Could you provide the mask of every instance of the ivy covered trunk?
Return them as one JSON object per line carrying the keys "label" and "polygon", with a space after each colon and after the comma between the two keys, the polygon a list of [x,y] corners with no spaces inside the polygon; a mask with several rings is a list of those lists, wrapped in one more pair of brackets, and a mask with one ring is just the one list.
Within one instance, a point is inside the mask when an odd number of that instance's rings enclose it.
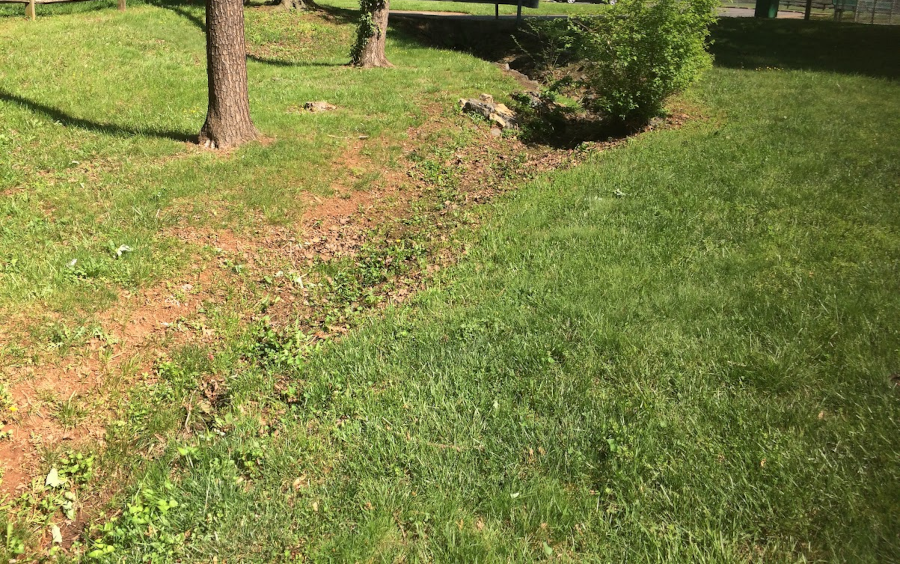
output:
{"label": "ivy covered trunk", "polygon": [[210,148],[227,148],[236,146],[257,137],[257,132],[250,118],[243,7],[243,0],[206,0],[207,56],[208,88],[209,101],[206,121],[199,135],[199,143]]}
{"label": "ivy covered trunk", "polygon": [[389,0],[360,0],[361,17],[357,32],[357,39],[351,54],[351,65],[365,68],[378,67],[390,67],[394,66],[387,60],[385,53],[385,43],[389,11]]}

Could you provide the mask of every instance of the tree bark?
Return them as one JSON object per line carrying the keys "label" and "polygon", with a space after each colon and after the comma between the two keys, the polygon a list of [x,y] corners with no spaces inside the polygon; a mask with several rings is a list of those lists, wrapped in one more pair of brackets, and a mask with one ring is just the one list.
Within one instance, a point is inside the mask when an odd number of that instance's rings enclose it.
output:
{"label": "tree bark", "polygon": [[207,62],[209,103],[206,121],[199,135],[199,143],[209,148],[227,148],[236,146],[256,138],[258,134],[250,118],[243,8],[243,0],[206,0]]}
{"label": "tree bark", "polygon": [[363,0],[362,6],[371,5],[371,11],[364,11],[358,31],[357,43],[352,54],[351,64],[362,68],[383,67],[394,67],[386,58],[385,51],[385,45],[387,26],[389,14],[389,0]]}
{"label": "tree bark", "polygon": [[317,6],[313,0],[278,0],[275,5],[282,9],[289,10],[294,9],[304,11],[315,9]]}

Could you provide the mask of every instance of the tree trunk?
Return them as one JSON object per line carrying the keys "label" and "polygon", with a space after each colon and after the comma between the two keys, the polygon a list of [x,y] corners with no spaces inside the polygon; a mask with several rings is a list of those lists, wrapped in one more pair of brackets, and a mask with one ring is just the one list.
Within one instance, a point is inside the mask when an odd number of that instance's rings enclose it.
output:
{"label": "tree trunk", "polygon": [[290,10],[294,9],[303,11],[312,10],[318,6],[311,0],[280,0],[275,3],[280,9]]}
{"label": "tree trunk", "polygon": [[227,148],[236,146],[257,137],[257,132],[250,118],[243,8],[243,0],[206,0],[207,61],[209,101],[206,121],[199,135],[199,143],[209,148]]}
{"label": "tree trunk", "polygon": [[394,67],[386,58],[385,51],[385,43],[389,11],[389,0],[361,0],[361,6],[363,13],[357,32],[357,42],[353,50],[351,64],[362,68],[381,67]]}

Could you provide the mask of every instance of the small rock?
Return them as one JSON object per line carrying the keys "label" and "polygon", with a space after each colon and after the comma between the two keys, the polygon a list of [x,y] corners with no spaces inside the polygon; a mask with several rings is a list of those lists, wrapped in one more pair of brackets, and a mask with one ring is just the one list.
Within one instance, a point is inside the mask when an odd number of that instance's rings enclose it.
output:
{"label": "small rock", "polygon": [[517,126],[515,113],[503,104],[497,104],[493,102],[493,97],[487,94],[482,94],[478,100],[474,99],[460,99],[459,102],[464,112],[473,113],[480,115],[494,122],[502,128],[513,128]]}
{"label": "small rock", "polygon": [[325,101],[314,101],[312,102],[308,102],[304,104],[304,109],[314,113],[316,112],[331,111],[336,109],[336,106],[329,103]]}
{"label": "small rock", "polygon": [[502,135],[502,130],[496,127],[492,127],[490,131],[491,136],[497,138],[501,137]]}

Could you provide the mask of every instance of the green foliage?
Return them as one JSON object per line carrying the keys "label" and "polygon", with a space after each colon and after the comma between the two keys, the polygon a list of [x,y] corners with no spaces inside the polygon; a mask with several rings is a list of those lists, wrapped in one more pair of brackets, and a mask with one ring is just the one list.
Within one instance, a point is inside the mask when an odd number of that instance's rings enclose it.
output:
{"label": "green foliage", "polygon": [[77,514],[76,505],[78,498],[76,490],[89,482],[93,476],[95,456],[74,452],[68,452],[61,457],[47,475],[44,485],[38,485],[35,492],[36,496],[37,506],[46,517],[52,518],[58,509],[68,520],[74,520]]}
{"label": "green foliage", "polygon": [[307,335],[298,327],[294,327],[278,330],[271,325],[268,318],[263,318],[256,326],[253,331],[255,337],[248,352],[254,360],[273,367],[297,367],[301,366],[308,354],[319,346],[313,336]]}
{"label": "green foliage", "polygon": [[95,456],[72,451],[67,453],[60,458],[58,462],[58,475],[62,478],[79,485],[86,484],[93,476]]}
{"label": "green foliage", "polygon": [[719,4],[714,0],[621,0],[610,9],[607,17],[591,18],[576,18],[571,21],[571,31],[579,52],[588,62],[585,72],[591,96],[588,105],[615,119],[645,121],[662,112],[664,103],[669,96],[686,88],[711,66],[711,57],[706,49],[710,26],[715,20],[714,8]]}
{"label": "green foliage", "polygon": [[136,492],[131,502],[127,504],[123,514],[95,527],[92,532],[97,538],[93,542],[87,556],[90,561],[117,562],[130,553],[140,553],[139,561],[148,562],[173,561],[182,554],[185,543],[185,536],[183,532],[174,532],[170,513],[180,505],[169,492],[175,487],[167,480],[163,485],[163,491],[157,491],[149,487],[144,487]]}
{"label": "green foliage", "polygon": [[0,546],[0,555],[7,557],[12,562],[15,557],[21,554],[25,551],[25,540],[27,533],[21,526],[16,526],[13,522],[9,520],[9,515],[0,517],[0,521],[3,525],[4,535],[2,546]]}
{"label": "green foliage", "polygon": [[4,420],[10,411],[16,411],[14,402],[12,396],[6,383],[0,380],[0,421]]}

